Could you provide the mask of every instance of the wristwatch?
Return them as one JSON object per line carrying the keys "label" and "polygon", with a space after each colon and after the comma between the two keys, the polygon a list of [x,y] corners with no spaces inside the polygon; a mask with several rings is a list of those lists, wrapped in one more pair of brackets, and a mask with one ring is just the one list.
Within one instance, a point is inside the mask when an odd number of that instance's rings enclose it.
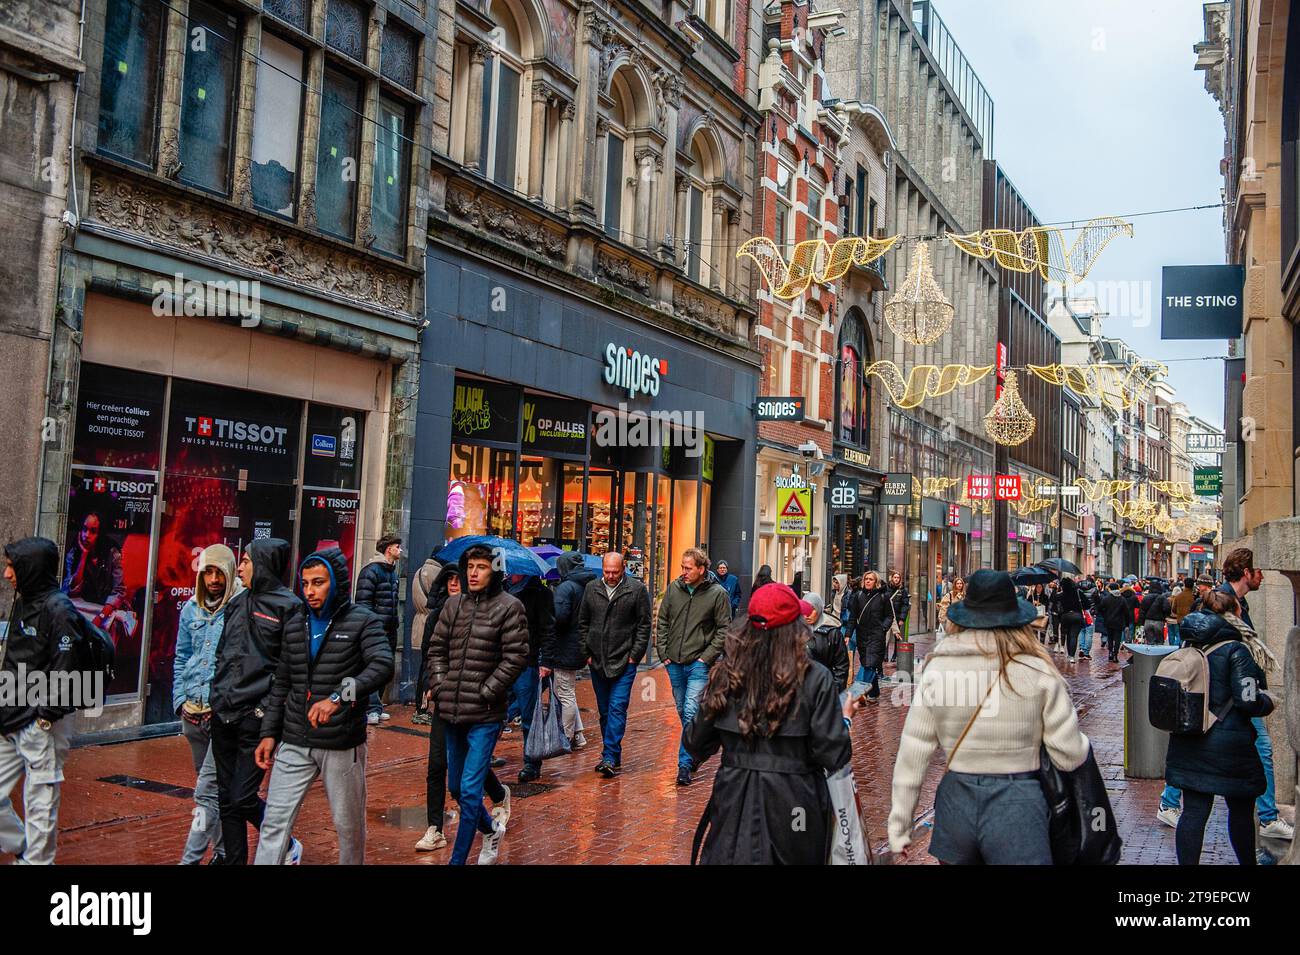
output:
{"label": "wristwatch", "polygon": [[336,691],[330,695],[328,699],[332,703],[337,706],[342,704],[342,698],[339,692]]}
{"label": "wristwatch", "polygon": [[38,718],[36,723],[39,728],[47,732],[52,730],[52,722],[43,718]]}

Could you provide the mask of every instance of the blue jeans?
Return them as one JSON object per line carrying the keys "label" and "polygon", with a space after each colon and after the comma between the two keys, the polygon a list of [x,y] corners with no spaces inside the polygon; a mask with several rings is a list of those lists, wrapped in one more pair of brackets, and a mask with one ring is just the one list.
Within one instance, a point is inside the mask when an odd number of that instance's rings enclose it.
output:
{"label": "blue jeans", "polygon": [[[1272,741],[1262,717],[1251,718],[1256,730],[1256,748],[1263,766],[1266,783],[1265,792],[1256,799],[1256,807],[1261,825],[1266,825],[1278,819],[1278,814],[1275,797],[1275,789]],[[1181,790],[1166,784],[1161,796],[1161,809],[1180,807],[1182,800]]]}
{"label": "blue jeans", "polygon": [[[698,660],[691,663],[668,663],[666,666],[676,706],[683,729],[692,721],[698,709],[699,702],[707,683],[709,668],[707,664]],[[691,769],[694,764],[683,744],[679,744],[679,767]]]}
{"label": "blue jeans", "polygon": [[448,788],[453,798],[457,800],[461,813],[450,863],[454,865],[465,865],[476,832],[491,833],[490,815],[483,804],[485,780],[489,771],[494,748],[502,727],[501,723],[457,724],[448,723],[445,728],[447,761]]}
{"label": "blue jeans", "polygon": [[590,672],[592,685],[598,708],[603,741],[602,761],[614,766],[621,765],[621,743],[626,728],[628,707],[637,672],[637,665],[629,663],[623,673],[617,678],[606,677],[593,667]]}
{"label": "blue jeans", "polygon": [[1078,653],[1083,656],[1090,657],[1093,643],[1094,631],[1094,625],[1087,625],[1081,631],[1079,636]]}
{"label": "blue jeans", "polygon": [[[516,679],[512,686],[517,702],[525,743],[532,724],[539,686],[539,672],[537,666],[526,666]],[[540,770],[540,764],[524,760],[525,769]]]}
{"label": "blue jeans", "polygon": [[369,695],[367,705],[367,714],[376,713],[376,714],[384,712],[380,695],[378,691],[374,691]]}
{"label": "blue jeans", "polygon": [[1175,646],[1180,645],[1180,628],[1178,622],[1170,622],[1168,625],[1168,644]]}

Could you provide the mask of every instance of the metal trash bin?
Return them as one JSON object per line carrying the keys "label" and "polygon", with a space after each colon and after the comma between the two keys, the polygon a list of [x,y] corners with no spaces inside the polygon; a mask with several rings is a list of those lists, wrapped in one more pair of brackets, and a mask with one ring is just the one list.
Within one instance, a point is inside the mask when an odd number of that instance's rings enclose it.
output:
{"label": "metal trash bin", "polygon": [[896,645],[895,663],[896,667],[895,679],[901,681],[906,673],[906,682],[914,682],[914,675],[915,652],[914,643],[899,641]]}
{"label": "metal trash bin", "polygon": [[1180,648],[1173,646],[1124,643],[1123,647],[1133,654],[1131,659],[1121,670],[1125,690],[1124,725],[1124,774],[1130,778],[1163,779],[1169,734],[1152,726],[1148,714],[1149,683],[1163,657]]}

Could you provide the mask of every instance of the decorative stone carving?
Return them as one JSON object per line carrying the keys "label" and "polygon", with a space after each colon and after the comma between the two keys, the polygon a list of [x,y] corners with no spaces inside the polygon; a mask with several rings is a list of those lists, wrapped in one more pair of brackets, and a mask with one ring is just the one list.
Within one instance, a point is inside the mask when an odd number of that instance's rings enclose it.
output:
{"label": "decorative stone carving", "polygon": [[554,261],[563,261],[566,248],[566,241],[564,236],[527,220],[514,211],[473,195],[464,189],[448,188],[448,207],[451,212],[477,230],[485,229]]}
{"label": "decorative stone carving", "polygon": [[211,209],[181,197],[168,196],[145,186],[100,173],[94,177],[91,192],[91,213],[100,222],[172,247],[274,275],[317,290],[409,314],[413,280],[397,272],[281,228],[274,231],[250,218]]}
{"label": "decorative stone carving", "polygon": [[180,172],[179,147],[178,137],[174,131],[164,130],[161,135],[159,150],[160,156],[160,167],[164,176],[169,179],[175,179]]}
{"label": "decorative stone carving", "polygon": [[471,45],[470,52],[471,62],[482,64],[491,52],[491,48],[486,44],[480,42],[476,42]]}
{"label": "decorative stone carving", "polygon": [[655,89],[658,124],[661,132],[664,128],[667,120],[667,112],[669,108],[675,109],[680,107],[681,99],[684,83],[681,76],[665,69],[659,69],[652,75],[652,83]]}
{"label": "decorative stone carving", "polygon": [[601,250],[597,256],[596,266],[598,275],[602,276],[619,285],[648,297],[650,293],[651,283],[650,275],[634,268],[628,260],[615,257]]}
{"label": "decorative stone carving", "polygon": [[576,106],[571,102],[565,102],[561,109],[561,116],[562,120],[573,121],[576,115]]}
{"label": "decorative stone carving", "polygon": [[318,223],[315,202],[315,191],[314,184],[307,184],[303,190],[301,201],[301,207],[304,225],[311,228],[316,228]]}
{"label": "decorative stone carving", "polygon": [[735,338],[734,320],[723,309],[679,288],[675,288],[673,295],[673,310],[679,316],[684,317],[713,329],[730,338]]}

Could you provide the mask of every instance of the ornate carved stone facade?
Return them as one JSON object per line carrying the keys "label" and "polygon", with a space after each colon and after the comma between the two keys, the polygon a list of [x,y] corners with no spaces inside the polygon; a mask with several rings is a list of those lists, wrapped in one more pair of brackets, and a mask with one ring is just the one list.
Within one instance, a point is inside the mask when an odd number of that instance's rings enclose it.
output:
{"label": "ornate carved stone facade", "polygon": [[328,293],[399,312],[411,312],[415,278],[395,271],[377,267],[374,263],[298,236],[287,230],[274,230],[256,220],[213,209],[178,195],[169,194],[112,174],[97,173],[91,185],[91,218],[105,224],[173,247],[179,251],[202,255],[219,261],[266,272]]}
{"label": "ornate carved stone facade", "polygon": [[564,235],[527,219],[519,212],[472,193],[465,188],[453,186],[447,190],[447,206],[449,211],[475,229],[484,229],[509,241],[526,247],[556,261],[563,261],[566,245]]}

